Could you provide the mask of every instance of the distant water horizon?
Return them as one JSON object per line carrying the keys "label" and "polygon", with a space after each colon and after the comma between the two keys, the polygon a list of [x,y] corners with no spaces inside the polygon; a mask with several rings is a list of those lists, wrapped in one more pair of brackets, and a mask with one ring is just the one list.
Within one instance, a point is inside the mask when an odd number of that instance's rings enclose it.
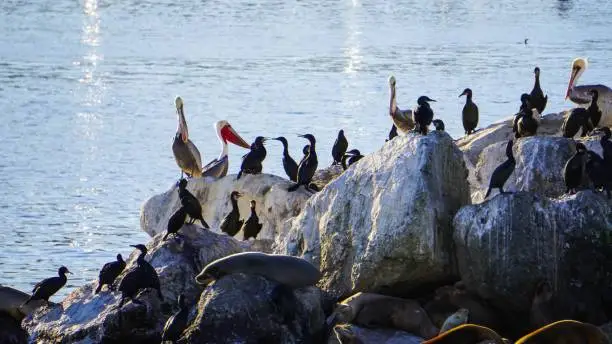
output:
{"label": "distant water horizon", "polygon": [[[546,114],[572,108],[572,104],[564,99],[572,58],[588,56],[590,64],[579,83],[612,84],[612,3],[589,0],[512,1],[474,0],[393,1],[280,1],[84,0],[51,2],[0,1],[0,106],[5,124],[0,129],[3,144],[0,167],[4,196],[0,200],[0,216],[5,219],[0,235],[0,283],[29,292],[40,279],[53,276],[62,264],[72,270],[68,285],[51,299],[56,302],[76,287],[96,279],[100,267],[121,252],[125,257],[133,250],[128,246],[150,240],[139,228],[139,208],[146,199],[171,187],[181,175],[172,157],[171,144],[176,128],[175,95],[183,97],[190,136],[200,149],[204,164],[219,155],[220,149],[212,124],[224,118],[250,143],[256,136],[287,136],[292,156],[299,157],[305,141],[296,134],[315,134],[321,167],[331,164],[331,147],[339,129],[344,129],[350,146],[368,154],[380,148],[390,130],[388,76],[396,75],[398,103],[402,109],[415,107],[417,97],[424,94],[438,101],[431,106],[455,139],[463,135],[460,112],[465,100],[457,96],[469,86],[480,109],[481,128],[517,112],[520,94],[532,90],[534,66],[540,66],[542,87],[549,97]],[[264,172],[283,176],[280,143],[269,142]],[[230,145],[230,173],[237,173],[244,149]]]}

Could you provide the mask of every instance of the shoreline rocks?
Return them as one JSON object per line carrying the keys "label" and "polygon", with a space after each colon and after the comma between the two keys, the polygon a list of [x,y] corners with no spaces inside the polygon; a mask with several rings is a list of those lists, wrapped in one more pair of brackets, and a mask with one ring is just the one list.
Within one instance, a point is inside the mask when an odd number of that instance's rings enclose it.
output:
{"label": "shoreline rocks", "polygon": [[410,135],[395,138],[378,151],[363,158],[308,201],[300,214],[290,222],[290,227],[276,239],[275,252],[300,256],[320,267],[323,277],[319,285],[336,297],[347,296],[359,291],[408,290],[422,283],[437,283],[453,279],[456,274],[452,251],[452,216],[460,207],[469,203],[469,192],[465,168],[462,155],[448,134],[443,132],[433,132],[428,136]]}
{"label": "shoreline rocks", "polygon": [[[201,202],[204,218],[215,232],[222,233],[218,228],[222,220],[231,211],[230,192],[239,190],[243,195],[238,202],[241,218],[247,219],[250,214],[250,200],[254,199],[257,203],[257,213],[263,226],[257,239],[274,239],[279,228],[283,226],[286,220],[298,214],[306,201],[312,194],[302,189],[290,193],[286,191],[293,183],[276,175],[260,174],[256,175],[246,174],[237,181],[235,175],[228,175],[217,180],[210,178],[199,178],[189,179],[187,189]],[[177,186],[173,186],[170,190],[152,197],[145,201],[141,209],[140,221],[142,230],[152,236],[166,231],[168,219],[180,207],[180,201],[178,197]],[[241,231],[235,235],[236,239],[241,240],[243,235]]]}

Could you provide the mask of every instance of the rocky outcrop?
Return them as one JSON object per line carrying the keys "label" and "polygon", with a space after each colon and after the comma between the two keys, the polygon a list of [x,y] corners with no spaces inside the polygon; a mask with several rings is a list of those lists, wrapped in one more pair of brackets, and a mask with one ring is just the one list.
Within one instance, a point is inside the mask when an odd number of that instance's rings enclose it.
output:
{"label": "rocky outcrop", "polygon": [[[108,291],[105,286],[98,295],[93,293],[97,283],[91,283],[75,290],[57,306],[41,308],[25,319],[23,323],[30,335],[30,341],[64,343],[145,342],[158,342],[161,331],[166,320],[176,306],[176,302],[179,292],[184,294],[188,304],[195,304],[199,298],[202,288],[195,283],[195,277],[203,266],[219,258],[242,251],[237,241],[227,236],[213,233],[194,225],[185,225],[181,231],[181,236],[161,242],[161,234],[147,244],[149,252],[146,258],[157,271],[160,279],[163,300],[159,300],[156,292],[142,292],[137,298],[141,303],[128,302],[118,310],[121,293]],[[118,277],[117,282],[134,266],[138,252],[133,252],[127,262],[126,270]]]}
{"label": "rocky outcrop", "polygon": [[277,283],[256,275],[232,274],[221,278],[210,285],[201,295],[195,320],[185,334],[182,343],[281,343],[285,344],[300,343],[320,343],[325,333],[322,328],[326,318],[323,312],[321,291],[315,287],[310,287],[293,290],[281,288]]}
{"label": "rocky outcrop", "polygon": [[320,191],[328,184],[333,180],[342,174],[344,170],[341,165],[333,165],[317,170],[314,175],[312,181],[318,188]]}
{"label": "rocky outcrop", "polygon": [[355,343],[370,344],[419,344],[423,342],[423,339],[403,331],[379,328],[380,329],[373,329],[365,328],[353,325],[344,325],[340,326],[336,326],[334,330],[334,334],[330,339],[328,343],[331,344]]}
{"label": "rocky outcrop", "polygon": [[495,168],[505,160],[505,146],[508,140],[513,139],[514,143],[513,153],[517,162],[515,171],[505,185],[505,189],[513,191],[529,191],[552,197],[557,197],[565,193],[565,189],[562,170],[567,160],[575,153],[575,141],[583,142],[590,149],[601,155],[601,148],[598,134],[594,133],[590,136],[583,138],[570,139],[562,137],[561,126],[569,111],[556,114],[550,114],[543,117],[540,123],[537,136],[518,139],[514,139],[512,131],[512,118],[494,124],[471,135],[462,137],[456,141],[458,146],[464,154],[464,158],[469,171],[468,178],[472,203],[479,203],[483,201],[487,190],[490,178]]}
{"label": "rocky outcrop", "polygon": [[537,194],[524,192],[496,196],[482,204],[463,207],[454,219],[454,237],[461,276],[468,290],[474,292],[500,309],[515,312],[528,312],[531,308],[536,285],[543,281],[549,281],[555,294],[565,305],[557,304],[558,308],[568,310],[551,312],[557,317],[573,318],[597,324],[605,320],[603,299],[612,280],[612,204],[601,194],[596,194],[590,191],[581,191],[575,195],[558,199],[550,199]]}
{"label": "rocky outcrop", "polygon": [[[209,178],[200,178],[190,179],[187,188],[192,193],[199,199],[203,210],[203,217],[215,232],[220,232],[218,228],[222,220],[231,211],[230,193],[237,190],[243,194],[238,203],[241,216],[245,219],[250,216],[250,200],[255,200],[257,204],[257,213],[263,226],[257,239],[274,239],[276,233],[286,220],[297,215],[311,194],[303,189],[290,193],[286,191],[293,183],[278,176],[263,174],[253,175],[247,174],[236,181],[236,175],[229,175],[217,180]],[[180,206],[177,186],[173,186],[170,190],[150,198],[142,206],[140,220],[142,230],[152,236],[165,231],[170,217]],[[236,235],[236,239],[242,239],[242,231]]]}
{"label": "rocky outcrop", "polygon": [[469,191],[466,178],[467,174],[461,153],[446,132],[433,132],[426,136],[412,134],[397,138],[387,143],[376,153],[364,157],[309,200],[303,210],[290,224],[284,233],[278,237],[275,250],[279,253],[301,256],[320,268],[323,275],[320,286],[336,297],[347,296],[359,291],[373,292],[396,288],[404,291],[425,283],[447,280],[455,275],[452,250],[452,217],[460,207],[469,203]]}
{"label": "rocky outcrop", "polygon": [[[515,170],[503,188],[507,191],[532,191],[550,197],[557,197],[565,193],[566,189],[563,177],[563,169],[567,161],[575,152],[575,142],[570,139],[559,137],[535,136],[515,140],[513,151],[516,162]],[[480,159],[471,175],[470,182],[473,203],[478,203],[484,200],[492,173],[506,158],[505,154],[506,142],[499,142],[487,147],[481,152]],[[494,190],[492,195],[496,194],[498,190]]]}
{"label": "rocky outcrop", "polygon": [[[514,139],[514,134],[512,128],[514,117],[512,116],[493,124],[483,129],[477,131],[473,134],[459,138],[456,143],[459,148],[465,154],[467,167],[476,165],[480,159],[481,152],[487,147],[495,143],[502,142],[506,142],[511,139]],[[553,113],[543,116],[538,127],[537,134],[541,136],[562,136],[561,126],[564,120],[569,115],[569,111],[565,111],[558,113]]]}

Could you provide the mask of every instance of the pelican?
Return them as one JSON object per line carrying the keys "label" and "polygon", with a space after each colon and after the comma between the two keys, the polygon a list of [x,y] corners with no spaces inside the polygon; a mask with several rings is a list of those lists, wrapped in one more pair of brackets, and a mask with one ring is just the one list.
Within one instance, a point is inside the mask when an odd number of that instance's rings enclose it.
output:
{"label": "pelican", "polygon": [[572,69],[565,99],[569,99],[574,103],[582,107],[586,107],[590,104],[592,96],[591,90],[596,90],[599,96],[597,102],[598,106],[602,112],[602,117],[600,121],[600,126],[612,126],[612,89],[607,86],[601,84],[593,85],[583,85],[575,86],[579,78],[587,68],[588,63],[586,58],[575,58],[572,63]]}
{"label": "pelican", "polygon": [[184,173],[191,177],[200,177],[202,174],[202,169],[201,156],[199,150],[189,138],[187,123],[186,122],[183,108],[184,104],[181,97],[179,95],[174,99],[178,117],[178,127],[173,141],[172,148],[175,159],[177,164],[181,170],[181,180],[183,177],[183,173]]}
{"label": "pelican", "polygon": [[411,130],[414,129],[415,125],[413,118],[413,110],[401,110],[397,107],[396,98],[396,80],[393,75],[389,77],[390,93],[390,102],[389,113],[392,118],[394,124],[398,131],[405,134]]}
{"label": "pelican", "polygon": [[219,120],[214,125],[218,137],[222,147],[222,150],[218,158],[213,160],[203,167],[202,176],[218,178],[224,177],[228,171],[228,147],[227,142],[229,142],[244,148],[250,149],[250,145],[238,134],[226,120]]}

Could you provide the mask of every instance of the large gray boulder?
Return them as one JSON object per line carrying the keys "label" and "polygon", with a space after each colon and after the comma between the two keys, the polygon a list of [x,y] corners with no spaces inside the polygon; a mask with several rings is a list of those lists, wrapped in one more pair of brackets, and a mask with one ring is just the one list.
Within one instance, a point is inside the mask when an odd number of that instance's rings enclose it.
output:
{"label": "large gray boulder", "polygon": [[408,289],[430,282],[438,282],[450,279],[457,273],[453,261],[451,221],[453,216],[460,207],[469,203],[469,190],[466,178],[467,174],[462,155],[448,134],[441,132],[433,132],[426,136],[411,134],[395,138],[384,145],[382,149],[361,159],[309,200],[303,210],[289,225],[275,243],[275,252],[303,257],[319,267],[323,275],[319,285],[336,297],[345,297],[359,291],[375,292],[390,288]]}
{"label": "large gray boulder", "polygon": [[591,191],[580,191],[575,195],[558,199],[551,199],[537,194],[525,192],[495,196],[485,203],[463,207],[454,218],[454,238],[461,277],[467,288],[500,309],[512,312],[527,312],[531,308],[536,285],[543,281],[549,281],[556,295],[568,313],[556,312],[555,316],[563,316],[582,319],[595,324],[602,322],[604,305],[602,301],[612,280],[612,203],[601,194],[596,194]]}
{"label": "large gray boulder", "polygon": [[[235,175],[229,175],[217,180],[210,178],[195,178],[189,180],[187,189],[198,198],[202,206],[204,220],[211,226],[211,230],[220,233],[219,226],[222,220],[231,211],[230,193],[237,190],[243,194],[238,203],[241,216],[246,220],[250,215],[250,200],[255,200],[257,204],[256,210],[263,227],[257,239],[274,239],[275,235],[286,220],[297,215],[311,194],[303,189],[290,193],[286,190],[293,184],[286,179],[273,175],[263,174],[255,175],[245,174],[237,181]],[[166,192],[153,196],[144,203],[141,209],[140,221],[142,230],[152,236],[166,231],[168,220],[173,213],[180,207],[180,201],[178,197],[178,186],[173,186]],[[242,239],[242,231],[236,234],[236,239]]]}
{"label": "large gray boulder", "polygon": [[[118,307],[121,297],[121,292],[109,292],[105,286],[98,295],[93,293],[97,284],[93,282],[77,289],[71,293],[57,306],[41,308],[23,320],[23,325],[30,334],[30,341],[37,342],[73,343],[136,342],[159,342],[159,337],[166,320],[174,311],[179,293],[183,293],[188,304],[195,305],[203,288],[195,283],[195,277],[203,266],[219,258],[242,251],[237,241],[227,236],[216,234],[194,225],[185,225],[181,231],[181,236],[176,238],[171,237],[166,241],[161,240],[161,234],[151,240],[147,245],[149,252],[145,258],[156,269],[160,279],[163,300],[159,300],[156,292],[144,291],[137,298],[141,303],[127,302],[119,311]],[[128,260],[126,269],[116,280],[117,285],[129,269],[134,268],[139,251],[134,251]]]}
{"label": "large gray boulder", "polygon": [[295,290],[279,290],[279,284],[258,275],[232,274],[223,277],[211,284],[202,294],[197,307],[197,316],[185,334],[181,343],[271,343],[291,344],[296,343],[321,343],[324,334],[323,327],[325,320],[322,305],[322,291],[315,287],[308,287]]}

